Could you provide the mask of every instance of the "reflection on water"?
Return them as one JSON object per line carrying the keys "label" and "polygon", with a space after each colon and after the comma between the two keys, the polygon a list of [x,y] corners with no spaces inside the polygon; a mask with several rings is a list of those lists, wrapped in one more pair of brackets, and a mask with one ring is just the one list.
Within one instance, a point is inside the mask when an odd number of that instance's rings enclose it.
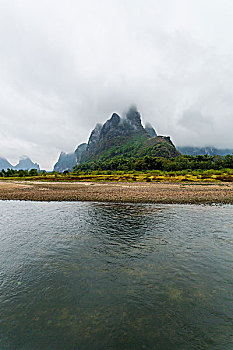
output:
{"label": "reflection on water", "polygon": [[232,349],[233,333],[233,312],[232,308],[233,280],[233,206],[200,206],[129,204],[0,202],[0,349],[68,349],[167,349],[199,349],[224,350]]}

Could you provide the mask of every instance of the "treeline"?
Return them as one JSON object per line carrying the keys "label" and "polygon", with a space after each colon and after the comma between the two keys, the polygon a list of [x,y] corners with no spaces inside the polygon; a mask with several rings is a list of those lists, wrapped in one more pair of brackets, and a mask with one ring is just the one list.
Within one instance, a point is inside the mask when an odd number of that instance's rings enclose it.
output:
{"label": "treeline", "polygon": [[[79,172],[104,171],[148,171],[153,170],[168,171],[197,170],[220,170],[226,168],[233,169],[233,154],[231,155],[222,156],[214,155],[216,156],[202,155],[192,156],[186,155],[182,155],[178,157],[168,159],[160,157],[156,157],[146,156],[138,158],[130,157],[132,158],[114,158],[103,161],[86,162],[78,165],[74,168],[74,174]],[[47,173],[44,171],[37,171],[37,169],[25,170],[20,170],[9,169],[0,171],[0,177],[29,177],[49,175],[58,176],[58,172]],[[66,169],[61,175],[68,175],[69,173]]]}
{"label": "treeline", "polygon": [[3,168],[0,172],[0,177],[21,177],[34,176],[38,176],[39,174],[37,170],[38,169],[24,170],[23,169],[17,170],[7,168],[9,169],[5,170]]}
{"label": "treeline", "polygon": [[155,170],[168,171],[191,170],[195,170],[199,169],[206,170],[212,169],[219,170],[225,168],[229,168],[233,169],[233,155],[219,156],[199,155],[195,156],[184,155],[169,159],[158,157],[153,157],[147,156],[139,158],[114,158],[110,160],[102,161],[88,162],[77,165],[74,169],[75,171],[96,170],[108,170],[115,171],[119,170],[128,171],[138,171]]}

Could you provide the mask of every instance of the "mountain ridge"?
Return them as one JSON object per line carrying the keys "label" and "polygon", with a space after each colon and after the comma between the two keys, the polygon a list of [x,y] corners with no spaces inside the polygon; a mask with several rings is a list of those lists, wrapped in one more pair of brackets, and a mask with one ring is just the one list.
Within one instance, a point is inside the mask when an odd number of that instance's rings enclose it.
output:
{"label": "mountain ridge", "polygon": [[200,155],[208,155],[212,156],[214,155],[225,156],[225,155],[233,153],[233,149],[219,148],[218,148],[211,146],[202,147],[188,146],[177,146],[178,151],[182,154],[185,155],[189,155],[193,156]]}
{"label": "mountain ridge", "polygon": [[18,170],[28,170],[35,169],[40,170],[40,167],[38,163],[33,163],[29,157],[24,155],[14,167],[6,158],[0,157],[0,170],[7,170],[9,167],[9,169]]}

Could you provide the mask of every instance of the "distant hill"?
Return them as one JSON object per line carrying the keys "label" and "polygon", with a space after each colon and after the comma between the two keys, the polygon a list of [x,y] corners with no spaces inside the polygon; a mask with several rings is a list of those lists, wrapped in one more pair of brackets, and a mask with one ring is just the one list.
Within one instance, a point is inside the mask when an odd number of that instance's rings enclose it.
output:
{"label": "distant hill", "polygon": [[69,153],[61,152],[58,159],[57,163],[54,166],[54,171],[62,172],[66,170],[72,170],[73,168],[76,164],[76,157],[74,151],[73,153]]}
{"label": "distant hill", "polygon": [[[90,162],[98,160],[102,161],[114,158],[124,157],[125,158],[133,157],[138,158],[146,155],[150,156],[159,157],[170,158],[178,156],[179,154],[169,136],[157,136],[157,135],[153,127],[149,124],[144,128],[141,122],[141,116],[135,107],[131,107],[123,118],[114,112],[111,117],[103,125],[98,123],[91,133],[87,144],[80,145],[75,152],[76,164],[80,164],[86,162]],[[70,159],[75,159],[69,154],[61,153],[59,159],[54,168],[54,169],[63,169],[59,171],[70,169]]]}
{"label": "distant hill", "polygon": [[13,166],[7,159],[3,158],[0,157],[0,170],[4,169],[5,170],[9,169],[20,170],[20,169],[27,170],[35,169],[40,170],[40,168],[39,164],[35,163],[33,163],[29,157],[25,156],[21,158],[16,166]]}
{"label": "distant hill", "polygon": [[213,147],[207,146],[209,147],[196,147],[188,146],[186,147],[178,146],[177,149],[181,154],[188,155],[196,156],[197,155],[204,155],[206,154],[211,156],[213,155],[217,155],[224,156],[228,154],[232,154],[233,153],[233,149],[220,149]]}
{"label": "distant hill", "polygon": [[60,153],[59,158],[57,162],[54,166],[54,171],[62,172],[66,170],[72,170],[74,166],[80,163],[82,154],[86,149],[87,148],[87,144],[85,143],[81,144],[80,144],[75,151],[76,152],[71,153],[67,153],[63,152]]}
{"label": "distant hill", "polygon": [[13,168],[16,170],[21,170],[19,169],[28,170],[35,169],[40,170],[40,168],[39,164],[35,163],[33,163],[29,157],[25,156],[20,159],[18,164]]}
{"label": "distant hill", "polygon": [[0,170],[5,169],[3,170],[7,170],[8,168],[12,169],[13,167],[8,161],[7,159],[0,157]]}

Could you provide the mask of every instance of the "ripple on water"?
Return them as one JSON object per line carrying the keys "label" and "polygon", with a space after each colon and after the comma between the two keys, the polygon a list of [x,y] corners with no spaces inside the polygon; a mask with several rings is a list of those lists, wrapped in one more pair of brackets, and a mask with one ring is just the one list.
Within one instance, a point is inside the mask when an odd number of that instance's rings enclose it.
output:
{"label": "ripple on water", "polygon": [[136,349],[194,349],[229,350],[232,345],[233,312],[232,308],[233,286],[233,214],[233,206],[158,205],[148,204],[87,203],[5,202],[0,201],[0,304],[1,308],[0,323],[0,348],[5,349]]}

